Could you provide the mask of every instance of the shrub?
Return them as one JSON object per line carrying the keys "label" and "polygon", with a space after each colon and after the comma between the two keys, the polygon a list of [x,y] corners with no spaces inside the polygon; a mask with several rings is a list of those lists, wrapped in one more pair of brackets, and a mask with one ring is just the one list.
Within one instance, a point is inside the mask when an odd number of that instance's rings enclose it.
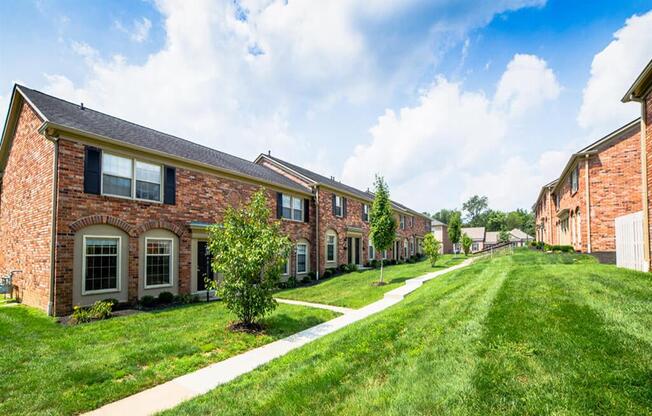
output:
{"label": "shrub", "polygon": [[176,299],[179,303],[186,304],[190,304],[199,302],[199,296],[188,293],[184,293],[177,296],[176,295]]}
{"label": "shrub", "polygon": [[341,273],[346,273],[350,270],[348,270],[348,265],[346,264],[342,264],[338,266],[337,270]]}
{"label": "shrub", "polygon": [[156,306],[157,303],[156,298],[150,295],[145,295],[140,299],[140,303],[142,307],[150,308]]}
{"label": "shrub", "polygon": [[294,288],[298,286],[298,281],[296,277],[297,276],[289,276],[286,282],[287,287],[292,288]]}
{"label": "shrub", "polygon": [[308,282],[316,280],[316,274],[314,271],[310,271],[305,277],[304,275],[304,281]]}
{"label": "shrub", "polygon": [[115,310],[116,308],[120,303],[121,302],[117,299],[113,298],[108,298],[110,299],[106,299],[103,301],[111,303],[112,309]]}
{"label": "shrub", "polygon": [[160,292],[158,296],[158,302],[161,304],[169,304],[173,302],[174,300],[174,296],[171,292],[163,291],[165,292]]}
{"label": "shrub", "polygon": [[329,278],[333,276],[333,270],[331,269],[326,269],[323,274],[322,277],[326,279],[327,278]]}
{"label": "shrub", "polygon": [[553,245],[551,246],[550,247],[550,251],[557,252],[567,253],[571,253],[575,252],[574,247],[569,245]]}
{"label": "shrub", "polygon": [[347,267],[347,271],[350,272],[354,272],[358,271],[358,266],[355,264],[348,264]]}
{"label": "shrub", "polygon": [[73,309],[72,319],[72,323],[76,324],[89,322],[93,320],[101,320],[109,318],[112,312],[113,304],[112,300],[96,301],[93,305],[87,308],[83,308],[79,306],[75,306]]}
{"label": "shrub", "polygon": [[381,267],[380,266],[380,261],[375,259],[373,259],[370,263],[370,265],[369,266],[374,269]]}

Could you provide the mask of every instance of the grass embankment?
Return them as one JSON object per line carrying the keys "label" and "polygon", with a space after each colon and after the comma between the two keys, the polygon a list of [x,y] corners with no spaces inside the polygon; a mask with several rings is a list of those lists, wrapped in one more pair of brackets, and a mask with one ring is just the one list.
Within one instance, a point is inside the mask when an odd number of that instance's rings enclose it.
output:
{"label": "grass embankment", "polygon": [[652,413],[652,281],[650,275],[597,264],[592,258],[570,254],[550,255],[528,251],[516,251],[513,255],[482,259],[470,266],[429,282],[396,306],[297,350],[205,395],[184,404],[166,414],[280,415],[285,414],[376,414],[399,415],[448,414],[458,415],[547,414],[577,415],[592,414],[642,415]]}
{"label": "grass embankment", "polygon": [[235,317],[220,303],[191,305],[152,313],[144,313],[65,328],[35,309],[23,306],[1,306],[0,312],[0,414],[10,415],[25,414],[73,414],[92,409],[205,366],[278,339],[333,318],[337,314],[327,311],[286,305],[282,305],[264,322],[269,329],[263,334],[232,333],[225,328]]}
{"label": "grass embankment", "polygon": [[466,257],[462,255],[443,255],[434,268],[428,261],[422,261],[417,263],[396,265],[385,267],[383,279],[387,284],[383,286],[377,286],[373,284],[379,281],[380,270],[376,269],[350,273],[323,280],[313,285],[309,286],[290,289],[278,292],[276,296],[281,298],[326,304],[354,308],[359,308],[382,298],[385,293],[403,285],[406,280],[417,277],[461,263]]}

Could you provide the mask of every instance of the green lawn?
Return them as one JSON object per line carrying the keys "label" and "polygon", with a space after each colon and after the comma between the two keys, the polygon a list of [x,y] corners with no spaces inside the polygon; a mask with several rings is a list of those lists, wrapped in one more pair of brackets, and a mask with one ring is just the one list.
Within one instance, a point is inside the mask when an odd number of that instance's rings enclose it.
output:
{"label": "green lawn", "polygon": [[479,260],[471,266],[445,275],[428,283],[394,307],[299,349],[205,395],[181,405],[167,414],[283,415],[346,414],[428,415],[433,414],[474,415],[531,414],[583,415],[588,414],[640,415],[652,414],[652,279],[650,275],[597,264],[589,257],[573,255],[551,255],[517,250],[513,255]]}
{"label": "green lawn", "polygon": [[266,321],[269,329],[264,335],[232,333],[225,329],[228,323],[236,318],[220,303],[203,303],[157,312],[139,314],[70,327],[61,326],[37,310],[23,306],[0,306],[0,415],[31,414],[73,414],[92,409],[218,361],[289,335],[335,317],[332,312],[282,304]]}
{"label": "green lawn", "polygon": [[462,255],[444,255],[433,269],[428,261],[422,261],[418,263],[397,265],[386,267],[384,271],[384,281],[389,283],[383,286],[374,286],[373,283],[379,280],[380,273],[379,269],[350,273],[330,278],[311,286],[290,289],[279,292],[276,296],[280,298],[320,303],[353,308],[358,308],[383,298],[383,294],[402,285],[407,280],[460,263],[467,258]]}

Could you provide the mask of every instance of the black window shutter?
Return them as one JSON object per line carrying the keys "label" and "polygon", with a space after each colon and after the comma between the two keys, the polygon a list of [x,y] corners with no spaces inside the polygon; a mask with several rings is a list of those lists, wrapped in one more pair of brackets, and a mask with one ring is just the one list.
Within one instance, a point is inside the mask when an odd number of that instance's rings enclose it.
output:
{"label": "black window shutter", "polygon": [[85,149],[84,172],[84,192],[91,194],[101,194],[101,150],[97,148],[87,146]]}
{"label": "black window shutter", "polygon": [[332,196],[332,213],[335,217],[337,215],[336,206],[336,196],[334,193]]}
{"label": "black window shutter", "polygon": [[174,167],[164,166],[164,203],[172,205],[176,204],[176,170]]}
{"label": "black window shutter", "polygon": [[277,192],[277,219],[281,219],[282,217],[282,200],[283,194],[279,192]]}
{"label": "black window shutter", "polygon": [[343,204],[343,217],[346,217],[347,215],[347,198],[342,198]]}
{"label": "black window shutter", "polygon": [[361,217],[363,221],[366,221],[365,216],[365,203],[361,203]]}
{"label": "black window shutter", "polygon": [[310,203],[310,199],[306,198],[304,200],[304,222],[308,223],[309,221]]}

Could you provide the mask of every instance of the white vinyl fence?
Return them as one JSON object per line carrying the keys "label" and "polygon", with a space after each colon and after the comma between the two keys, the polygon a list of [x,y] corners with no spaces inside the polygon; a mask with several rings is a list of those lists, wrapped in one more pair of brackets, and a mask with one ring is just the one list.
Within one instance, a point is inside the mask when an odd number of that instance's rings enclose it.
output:
{"label": "white vinyl fence", "polygon": [[647,271],[648,267],[644,260],[643,227],[643,216],[641,211],[615,218],[616,238],[616,256],[617,266],[642,271]]}

